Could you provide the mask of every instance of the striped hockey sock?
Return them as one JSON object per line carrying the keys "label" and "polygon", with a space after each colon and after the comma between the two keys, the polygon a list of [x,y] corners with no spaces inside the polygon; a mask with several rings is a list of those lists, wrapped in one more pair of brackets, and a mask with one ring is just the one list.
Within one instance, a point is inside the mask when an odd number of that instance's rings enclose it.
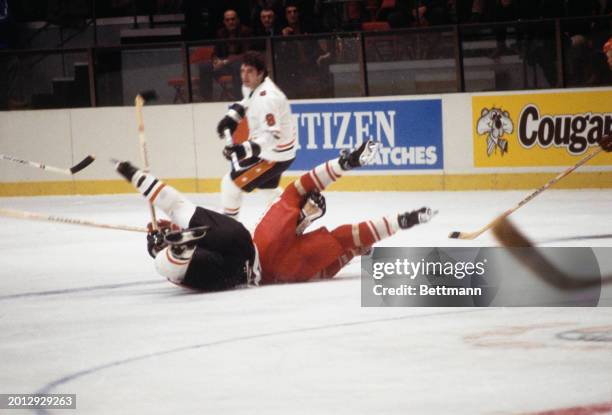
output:
{"label": "striped hockey sock", "polygon": [[340,166],[338,159],[334,159],[319,165],[302,176],[294,182],[294,184],[299,194],[303,196],[307,193],[316,189],[321,191],[341,177],[343,172]]}
{"label": "striped hockey sock", "polygon": [[187,228],[196,208],[196,206],[175,189],[154,176],[138,169],[132,178],[132,183],[141,194],[157,207],[170,216],[171,220],[182,228]]}
{"label": "striped hockey sock", "polygon": [[132,183],[140,193],[152,203],[154,203],[160,193],[166,184],[154,176],[145,172],[138,170],[134,175],[131,180]]}
{"label": "striped hockey sock", "polygon": [[335,229],[332,233],[342,245],[346,249],[362,247],[369,247],[383,239],[391,236],[397,232],[400,228],[398,223],[397,216],[387,216],[374,220],[370,220],[350,225],[344,225]]}

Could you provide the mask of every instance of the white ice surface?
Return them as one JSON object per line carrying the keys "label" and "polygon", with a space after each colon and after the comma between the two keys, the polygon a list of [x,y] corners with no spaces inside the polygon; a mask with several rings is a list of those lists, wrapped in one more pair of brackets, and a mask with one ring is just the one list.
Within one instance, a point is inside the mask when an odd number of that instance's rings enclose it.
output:
{"label": "white ice surface", "polygon": [[[77,410],[58,413],[99,414],[294,414],[517,414],[612,402],[612,342],[565,341],[556,334],[602,326],[612,332],[612,308],[360,308],[359,263],[353,262],[333,281],[263,287],[211,294],[195,294],[171,285],[158,276],[146,251],[143,234],[0,218],[0,393],[77,393]],[[441,210],[432,223],[399,234],[381,243],[385,246],[496,246],[490,233],[470,242],[446,239],[450,230],[474,231],[525,196],[526,192],[331,193],[327,193],[328,213],[321,223],[332,226],[429,205]],[[513,215],[513,220],[539,244],[556,246],[612,246],[612,191],[562,191],[550,190]],[[105,222],[138,225],[148,222],[145,201],[136,194],[119,196],[0,198],[0,206]],[[247,225],[254,225],[265,206],[257,194],[247,197],[242,217]],[[215,195],[189,195],[197,203],[215,207],[220,199]],[[603,267],[612,273],[612,259]],[[604,291],[604,299],[611,300],[610,291]]]}

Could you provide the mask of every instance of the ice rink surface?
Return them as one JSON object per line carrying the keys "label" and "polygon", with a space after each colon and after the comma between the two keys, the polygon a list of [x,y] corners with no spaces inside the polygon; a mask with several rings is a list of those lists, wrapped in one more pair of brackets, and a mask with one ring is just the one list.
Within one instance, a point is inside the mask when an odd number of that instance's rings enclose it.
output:
{"label": "ice rink surface", "polygon": [[[147,256],[143,234],[12,219],[0,218],[0,393],[77,393],[77,411],[40,411],[36,413],[123,414],[522,414],[577,415],[612,413],[612,308],[360,308],[360,264],[354,261],[333,281],[260,287],[203,295],[176,287],[156,275],[152,260]],[[490,233],[470,242],[446,239],[450,230],[474,231],[524,197],[528,191],[494,192],[327,193],[328,213],[321,223],[329,227],[429,205],[441,211],[431,223],[397,234],[380,246],[497,246]],[[612,246],[612,191],[547,191],[511,217],[537,243],[549,246]],[[1,198],[0,207],[32,211],[103,222],[142,225],[148,221],[145,201],[136,194],[116,196]],[[251,228],[265,208],[263,200],[255,193],[244,200],[243,220]],[[189,195],[199,204],[217,208],[219,195]],[[34,411],[0,411],[2,413],[28,414]],[[612,274],[612,260],[602,268]],[[609,287],[602,299],[612,300]]]}

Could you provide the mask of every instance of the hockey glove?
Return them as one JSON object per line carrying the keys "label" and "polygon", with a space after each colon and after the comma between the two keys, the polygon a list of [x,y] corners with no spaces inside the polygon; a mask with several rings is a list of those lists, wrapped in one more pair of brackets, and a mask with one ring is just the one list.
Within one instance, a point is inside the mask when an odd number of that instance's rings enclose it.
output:
{"label": "hockey glove", "polygon": [[398,224],[401,229],[407,229],[412,227],[416,225],[428,222],[436,215],[437,215],[438,211],[427,207],[423,207],[412,212],[408,212],[398,215]]}
{"label": "hockey glove", "polygon": [[598,141],[598,143],[603,150],[607,152],[612,152],[612,135],[602,136]]}
{"label": "hockey glove", "polygon": [[237,144],[239,145],[225,146],[223,150],[223,155],[226,159],[231,161],[232,157],[232,154],[236,154],[236,156],[239,160],[243,158],[245,158],[244,157],[246,153],[244,148],[242,144]]}
{"label": "hockey glove", "polygon": [[237,103],[233,103],[230,107],[228,112],[221,121],[217,124],[217,131],[219,138],[223,139],[225,138],[224,133],[226,129],[229,129],[231,135],[233,134],[237,128],[239,122],[241,121],[245,114],[245,110],[243,106]]}
{"label": "hockey glove", "polygon": [[223,150],[223,156],[228,160],[232,161],[232,155],[235,154],[238,160],[247,159],[252,157],[256,157],[260,154],[261,150],[259,145],[250,141],[246,141],[243,143],[229,146],[225,146]]}
{"label": "hockey glove", "polygon": [[169,244],[164,240],[164,236],[161,231],[157,230],[158,231],[152,231],[147,233],[147,250],[149,254],[152,258],[156,258],[157,254],[162,250]]}
{"label": "hockey glove", "polygon": [[177,225],[173,224],[169,221],[164,219],[159,219],[157,222],[158,226],[158,230],[154,230],[152,224],[148,222],[147,227],[148,232],[147,235],[147,250],[149,254],[152,258],[155,258],[159,252],[165,248],[168,244],[165,240],[165,235],[172,231],[176,231],[180,229]]}

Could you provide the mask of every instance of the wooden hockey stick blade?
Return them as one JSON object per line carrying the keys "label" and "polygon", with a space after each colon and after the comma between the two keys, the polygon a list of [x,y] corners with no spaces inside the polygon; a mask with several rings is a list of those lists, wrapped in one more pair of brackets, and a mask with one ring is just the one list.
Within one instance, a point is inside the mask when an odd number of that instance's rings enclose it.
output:
{"label": "wooden hockey stick blade", "polygon": [[578,168],[586,163],[601,152],[602,148],[601,147],[588,154],[572,166],[565,170],[531,193],[517,204],[500,215],[484,227],[477,231],[473,232],[464,232],[454,231],[449,234],[449,238],[456,239],[474,239],[497,224],[499,222],[532,200],[537,196],[571,173]]}
{"label": "wooden hockey stick blade", "polygon": [[479,230],[472,232],[465,232],[455,231],[450,233],[448,237],[452,239],[472,240],[476,238],[488,230],[492,228],[501,221],[511,214],[515,210],[507,210],[485,226]]}
{"label": "wooden hockey stick blade", "polygon": [[34,220],[60,223],[107,229],[121,230],[126,231],[147,233],[148,232],[147,228],[126,225],[104,224],[85,220],[69,218],[52,215],[31,212],[0,208],[0,216],[2,216],[19,219]]}
{"label": "wooden hockey stick blade", "polygon": [[92,155],[88,155],[81,161],[69,169],[71,173],[71,174],[75,174],[87,167],[95,161],[95,157]]}
{"label": "wooden hockey stick blade", "polygon": [[580,278],[569,275],[558,268],[554,265],[535,248],[533,243],[514,226],[509,220],[504,218],[493,229],[493,233],[500,243],[506,247],[513,248],[533,248],[530,252],[526,253],[511,249],[509,251],[514,257],[528,268],[532,270],[537,276],[547,283],[561,290],[568,291],[591,288],[612,282],[612,275],[600,277]]}

